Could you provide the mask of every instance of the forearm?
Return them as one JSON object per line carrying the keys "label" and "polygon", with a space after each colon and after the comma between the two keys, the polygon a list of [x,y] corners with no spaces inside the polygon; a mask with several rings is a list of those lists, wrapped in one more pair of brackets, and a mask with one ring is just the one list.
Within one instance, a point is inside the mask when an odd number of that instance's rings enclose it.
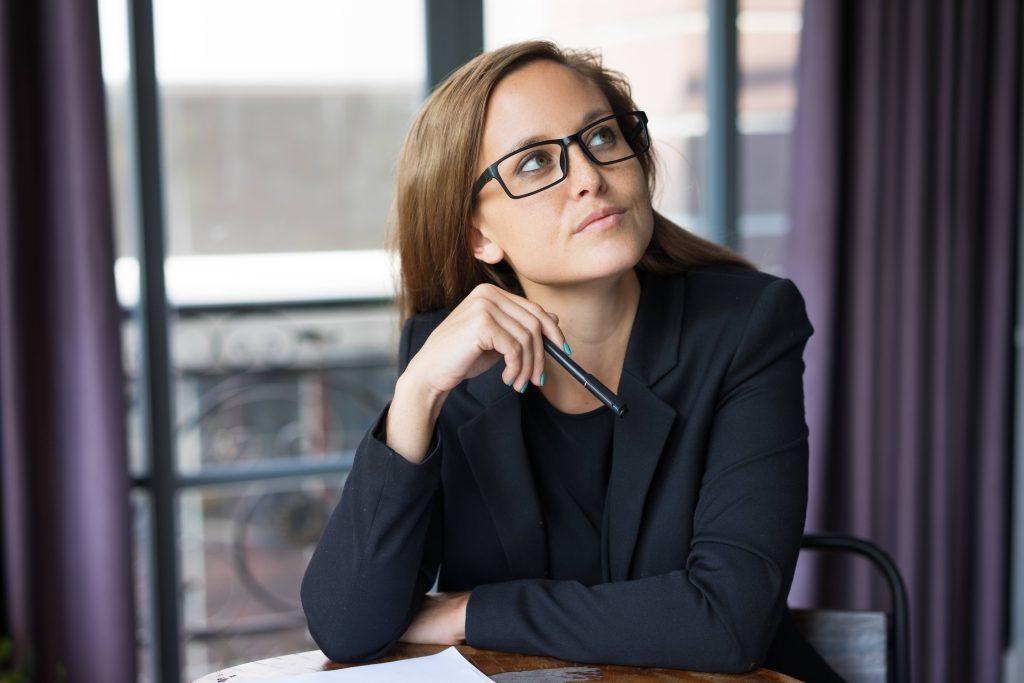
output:
{"label": "forearm", "polygon": [[434,424],[422,463],[413,464],[381,440],[386,414],[381,414],[358,448],[340,499],[325,528],[303,577],[300,594],[312,636],[328,657],[336,661],[357,661],[373,656],[396,641],[415,606],[415,599],[431,586],[440,560],[441,512],[437,493],[440,483],[440,432]]}
{"label": "forearm", "polygon": [[573,661],[661,667],[724,673],[748,672],[763,662],[784,611],[799,551],[805,503],[806,439],[802,438],[774,451],[751,455],[703,486],[685,564],[679,569],[642,578],[587,586],[577,581],[526,579],[476,586],[467,605],[466,641],[470,646],[552,656]]}
{"label": "forearm", "polygon": [[387,445],[413,464],[419,464],[425,456],[436,423],[447,394],[434,391],[410,367],[398,379],[387,417],[385,432]]}
{"label": "forearm", "polygon": [[696,578],[684,569],[666,574],[587,587],[574,580],[524,579],[479,586],[473,590],[467,606],[466,643],[474,647],[551,656],[571,661],[674,668],[722,673],[743,672],[756,668],[764,654],[783,606],[781,576],[775,571],[765,571],[741,583],[717,577]]}

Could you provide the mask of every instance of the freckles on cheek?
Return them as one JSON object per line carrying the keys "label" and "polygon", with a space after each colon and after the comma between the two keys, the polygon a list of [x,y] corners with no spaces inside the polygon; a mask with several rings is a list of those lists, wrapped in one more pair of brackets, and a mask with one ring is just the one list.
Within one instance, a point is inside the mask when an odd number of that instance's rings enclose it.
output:
{"label": "freckles on cheek", "polygon": [[541,263],[557,258],[558,253],[564,251],[566,247],[565,243],[554,228],[549,230],[537,230],[525,231],[517,237],[516,251],[531,262]]}
{"label": "freckles on cheek", "polygon": [[510,243],[509,254],[516,263],[517,267],[528,277],[541,281],[551,278],[552,268],[557,270],[565,261],[566,255],[569,249],[566,239],[558,233],[557,229],[543,230],[535,229],[533,230],[524,230],[515,237],[514,241]]}
{"label": "freckles on cheek", "polygon": [[560,252],[565,250],[567,238],[561,223],[559,212],[547,204],[524,207],[524,211],[516,213],[506,224],[507,249],[514,257],[518,255],[522,261],[538,263],[545,262],[549,256],[546,252]]}

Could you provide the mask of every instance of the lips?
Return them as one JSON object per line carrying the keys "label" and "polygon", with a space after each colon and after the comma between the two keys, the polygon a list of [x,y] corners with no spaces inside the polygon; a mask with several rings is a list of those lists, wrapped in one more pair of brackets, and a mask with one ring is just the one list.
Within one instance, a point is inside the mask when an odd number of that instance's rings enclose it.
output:
{"label": "lips", "polygon": [[625,208],[614,206],[606,206],[595,210],[588,215],[576,228],[573,232],[577,233],[586,228],[589,224],[593,222],[614,214],[620,214],[625,212]]}

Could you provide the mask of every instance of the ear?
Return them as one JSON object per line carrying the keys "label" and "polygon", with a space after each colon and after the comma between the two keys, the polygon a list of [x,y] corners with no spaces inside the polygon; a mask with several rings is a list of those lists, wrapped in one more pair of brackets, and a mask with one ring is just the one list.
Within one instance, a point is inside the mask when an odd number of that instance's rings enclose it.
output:
{"label": "ear", "polygon": [[474,256],[479,260],[483,261],[490,264],[497,264],[505,258],[504,250],[495,242],[485,235],[482,230],[474,224],[470,229],[470,240]]}

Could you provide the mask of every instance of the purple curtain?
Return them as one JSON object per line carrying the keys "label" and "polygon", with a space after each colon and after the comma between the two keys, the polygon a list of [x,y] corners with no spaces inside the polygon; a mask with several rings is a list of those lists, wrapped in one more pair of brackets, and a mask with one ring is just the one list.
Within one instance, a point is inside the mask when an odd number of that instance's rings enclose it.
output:
{"label": "purple curtain", "polygon": [[[804,9],[791,204],[792,218],[787,274],[801,287],[816,331],[807,348],[806,397],[811,439],[811,484],[807,529],[849,533],[874,541],[893,556],[908,584],[914,681],[999,681],[1007,620],[1011,445],[1012,364],[1020,110],[1020,8],[1018,0],[807,0]],[[888,610],[887,589],[863,560],[803,553],[790,600],[791,605]]]}
{"label": "purple curtain", "polygon": [[17,660],[24,665],[31,656],[38,681],[56,681],[62,668],[70,681],[135,681],[136,675],[131,567],[130,510],[119,314],[114,288],[112,219],[98,22],[96,2],[73,0],[0,0],[0,504],[0,586],[3,630],[13,636]]}

